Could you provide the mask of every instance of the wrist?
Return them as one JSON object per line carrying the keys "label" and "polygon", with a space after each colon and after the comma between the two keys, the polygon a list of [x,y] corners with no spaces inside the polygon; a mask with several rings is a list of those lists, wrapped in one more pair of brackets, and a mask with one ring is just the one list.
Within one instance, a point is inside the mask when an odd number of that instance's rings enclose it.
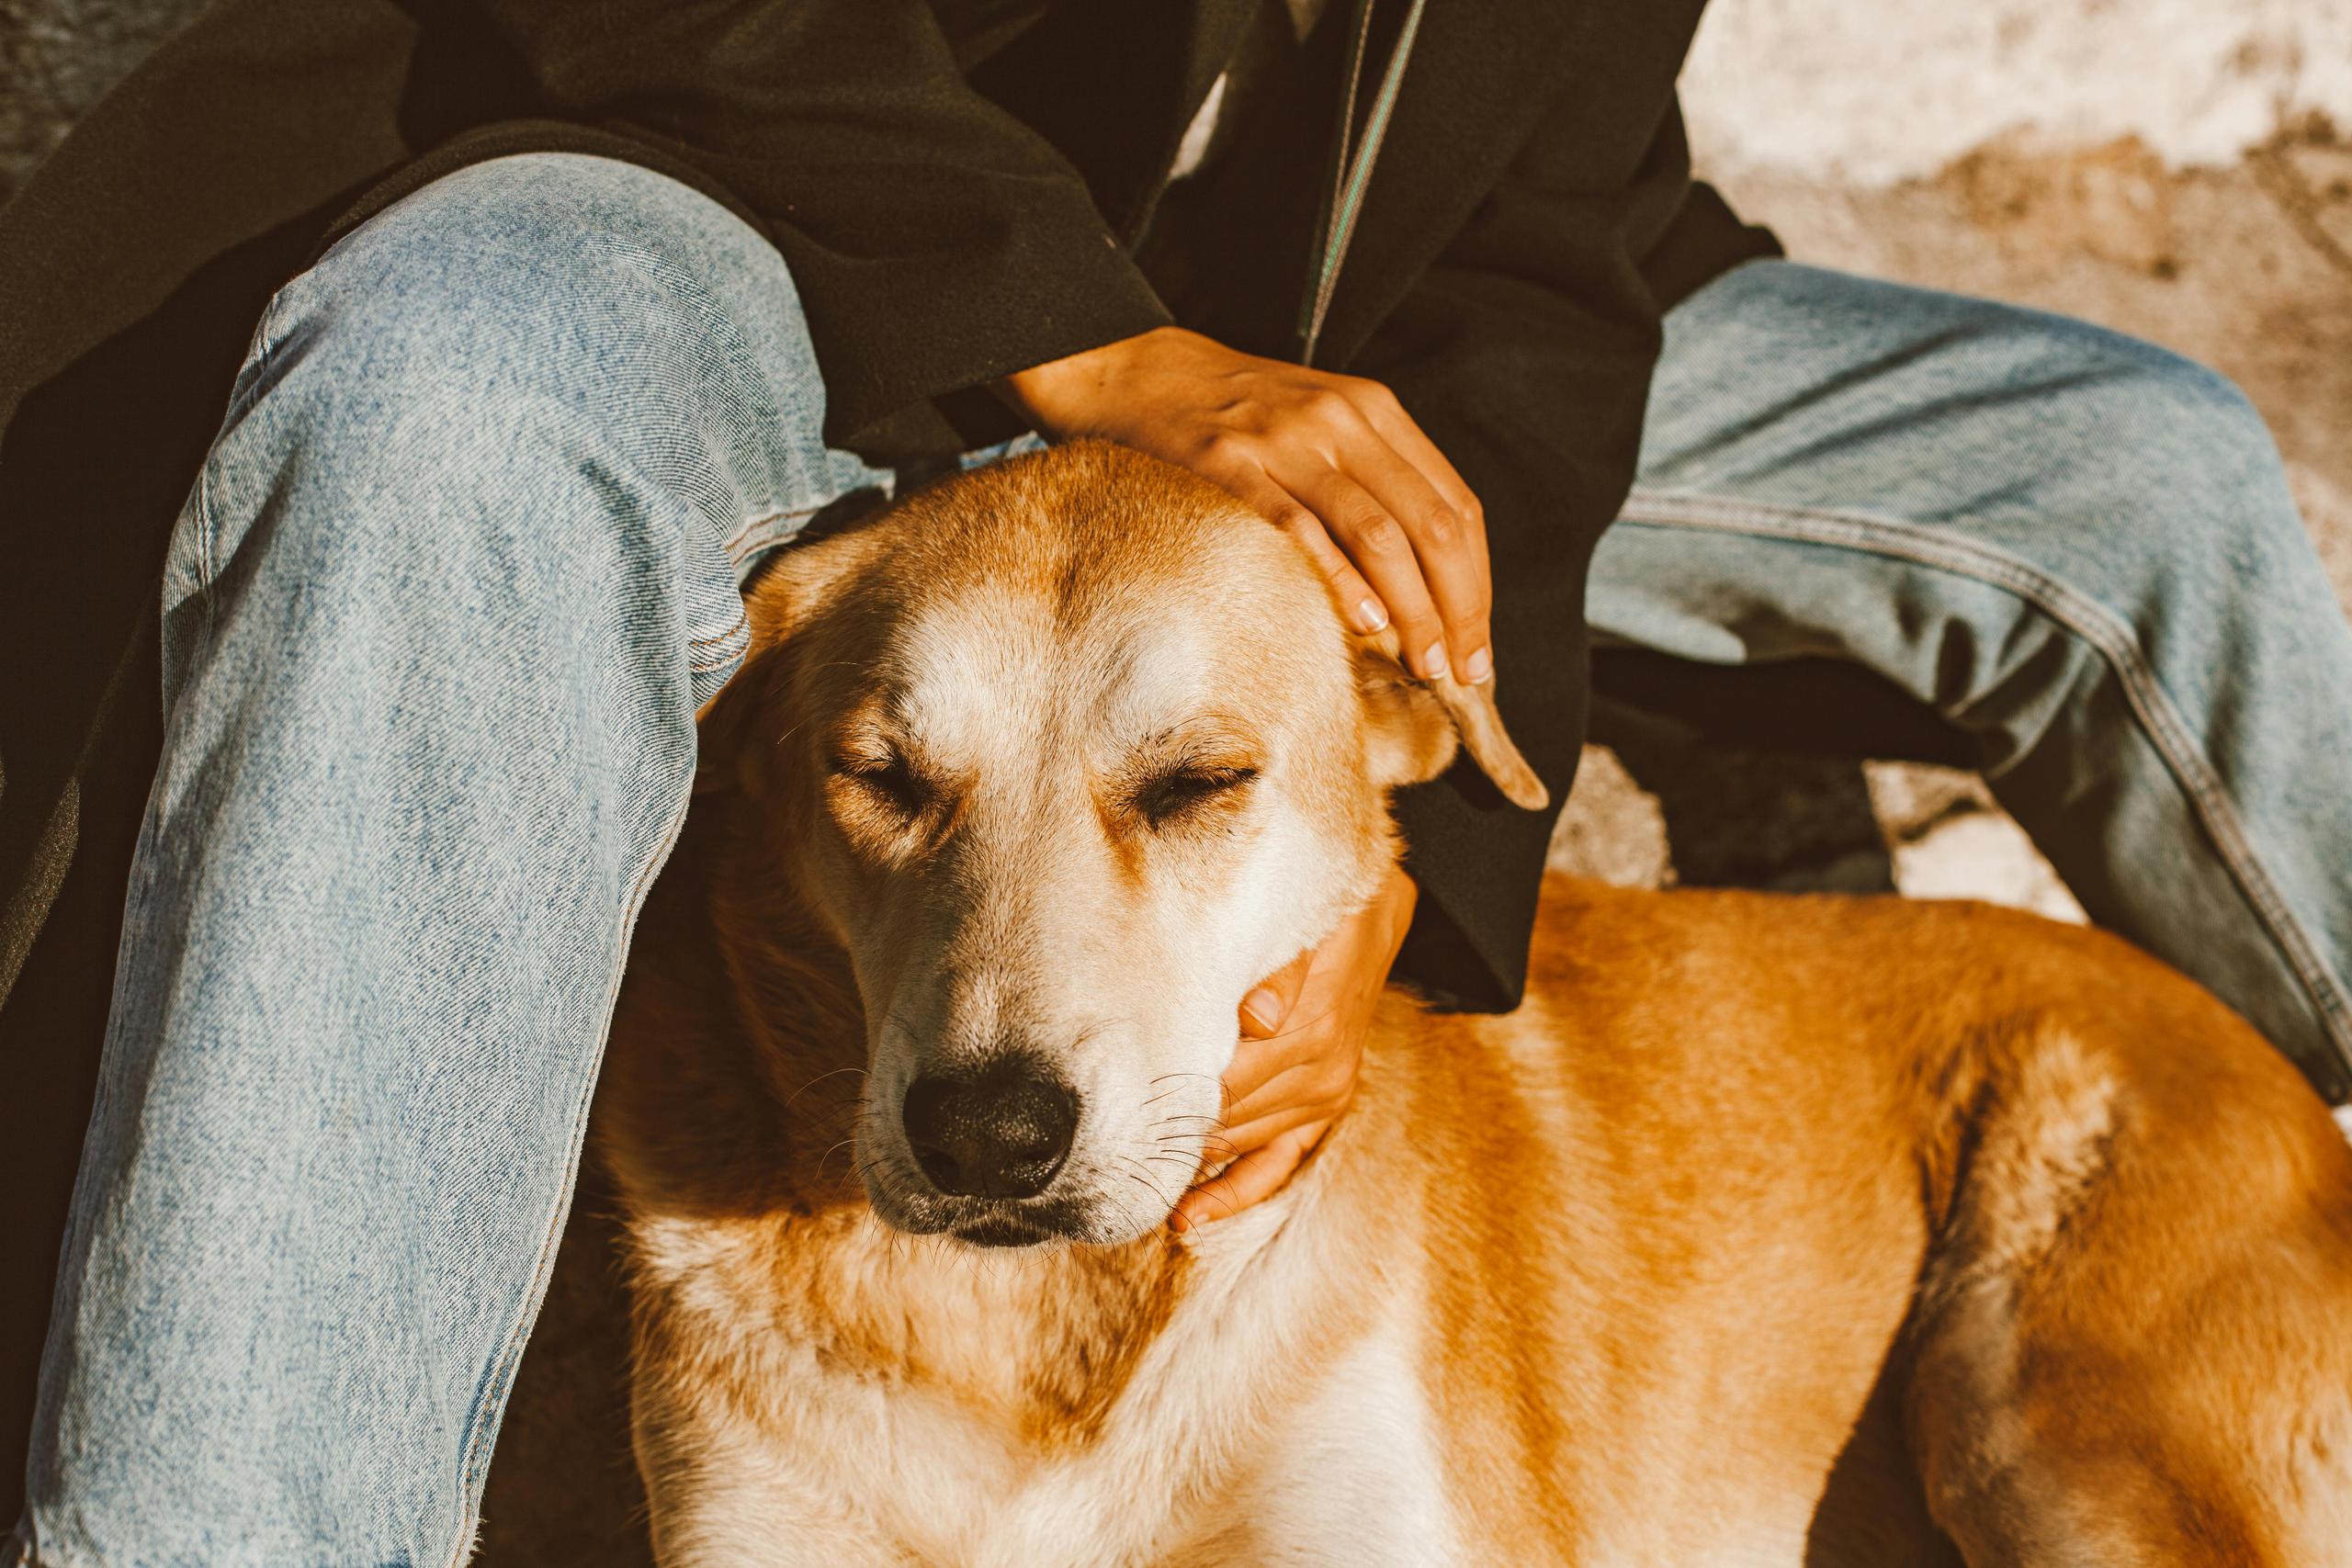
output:
{"label": "wrist", "polygon": [[1063,436],[1080,433],[1084,423],[1083,411],[1092,405],[1111,378],[1111,364],[1121,343],[1114,342],[1013,372],[990,384],[990,390],[1044,435]]}
{"label": "wrist", "polygon": [[1105,423],[1102,414],[1123,378],[1123,372],[1137,355],[1150,353],[1184,329],[1163,325],[1011,373],[989,384],[991,391],[1042,434],[1057,438],[1094,433]]}

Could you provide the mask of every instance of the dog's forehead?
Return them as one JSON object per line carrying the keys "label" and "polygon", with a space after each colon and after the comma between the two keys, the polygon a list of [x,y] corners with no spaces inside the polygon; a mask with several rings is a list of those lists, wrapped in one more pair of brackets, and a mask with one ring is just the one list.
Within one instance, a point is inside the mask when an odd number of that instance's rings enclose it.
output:
{"label": "dog's forehead", "polygon": [[1247,666],[1261,650],[1238,645],[1214,612],[1152,614],[1139,606],[1103,603],[1084,615],[1061,614],[1037,595],[984,582],[913,605],[892,637],[888,655],[892,706],[927,749],[981,761],[1018,761],[1025,744],[1044,738],[1119,744],[1139,741],[1204,711],[1231,709],[1237,698],[1236,663]]}
{"label": "dog's forehead", "polygon": [[890,712],[924,748],[970,764],[1019,763],[1039,739],[1102,752],[1145,742],[1213,711],[1274,739],[1319,693],[1336,698],[1348,682],[1343,634],[1325,587],[1296,543],[1212,488],[1136,455],[1098,447],[1064,450],[950,481],[901,512],[877,557],[878,570],[851,608],[865,710]]}

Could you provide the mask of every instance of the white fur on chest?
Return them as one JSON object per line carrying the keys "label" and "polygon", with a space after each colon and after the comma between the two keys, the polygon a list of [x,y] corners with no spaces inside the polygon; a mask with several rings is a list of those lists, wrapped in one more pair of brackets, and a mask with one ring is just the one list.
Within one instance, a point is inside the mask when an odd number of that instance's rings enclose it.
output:
{"label": "white fur on chest", "polygon": [[1275,1443],[1262,1466],[1222,1505],[1220,1527],[1171,1561],[1187,1564],[1352,1565],[1437,1568],[1464,1561],[1450,1511],[1430,1414],[1406,1325],[1390,1322],[1361,1341],[1333,1367],[1320,1387],[1273,1430]]}
{"label": "white fur on chest", "polygon": [[659,1554],[665,1567],[926,1562],[958,1568],[1206,1568],[1212,1564],[1442,1564],[1457,1560],[1406,1302],[1397,1298],[1335,1340],[1323,1294],[1331,1263],[1295,1228],[1284,1237],[1280,1200],[1218,1227],[1202,1246],[1185,1299],[1152,1342],[1092,1441],[1045,1457],[956,1400],[890,1386],[776,1336],[744,1344],[774,1396],[766,1419],[692,1393],[675,1404],[640,1385],[640,1436],[663,1431],[673,1484],[654,1499]]}
{"label": "white fur on chest", "polygon": [[[1402,1342],[1385,1332],[1360,1343],[1333,1368],[1310,1397],[1245,1434],[1230,1417],[1166,1387],[1140,1390],[1134,1424],[1116,1422],[1102,1446],[1082,1458],[1008,1476],[1009,1465],[956,1463],[969,1435],[942,1430],[921,1469],[948,1483],[899,1516],[902,1523],[930,1507],[955,1525],[927,1541],[927,1559],[978,1568],[1090,1568],[1114,1563],[1167,1568],[1231,1568],[1349,1564],[1351,1568],[1441,1568],[1457,1559],[1422,1393]],[[1170,1368],[1210,1389],[1227,1381],[1223,1367]],[[1199,1467],[1208,1450],[1223,1450],[1234,1473],[1213,1479]],[[1153,1417],[1188,1407],[1203,1424],[1186,1432]]]}

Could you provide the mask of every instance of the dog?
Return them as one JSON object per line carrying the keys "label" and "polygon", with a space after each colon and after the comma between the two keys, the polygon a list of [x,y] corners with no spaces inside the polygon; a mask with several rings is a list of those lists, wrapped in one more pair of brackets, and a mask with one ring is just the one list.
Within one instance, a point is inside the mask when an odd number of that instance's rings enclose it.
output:
{"label": "dog", "polygon": [[639,929],[598,1101],[595,1139],[621,1198],[633,1310],[633,1439],[662,1564],[2303,1564],[2352,1561],[2352,1150],[2286,1060],[2210,994],[2115,938],[1984,907],[1868,898],[1627,890],[1556,878],[1544,891],[1525,1005],[1508,1017],[1445,1015],[1392,989],[1373,1023],[1351,1109],[1279,1195],[1180,1236],[1170,1205],[1217,1156],[1219,1091],[1241,995],[1362,905],[1399,851],[1386,796],[1468,756],[1512,801],[1543,801],[1486,687],[1414,681],[1382,640],[1353,636],[1295,542],[1192,476],[1114,446],[1079,443],[944,480],[861,525],[785,552],[748,594],[755,650],[703,716],[695,803]]}

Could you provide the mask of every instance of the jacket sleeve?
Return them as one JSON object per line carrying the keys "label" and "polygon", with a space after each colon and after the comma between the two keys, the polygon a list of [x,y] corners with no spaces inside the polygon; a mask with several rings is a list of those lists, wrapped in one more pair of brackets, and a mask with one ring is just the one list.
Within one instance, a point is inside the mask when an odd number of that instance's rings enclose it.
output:
{"label": "jacket sleeve", "polygon": [[849,447],[921,401],[1165,323],[1167,310],[1109,231],[1080,174],[1047,143],[969,86],[924,0],[806,0],[754,5],[718,0],[481,0],[503,43],[520,57],[547,116],[600,127],[669,152],[720,181],[768,226],[799,291],[829,393],[828,439]]}
{"label": "jacket sleeve", "polygon": [[1554,810],[1530,813],[1510,806],[1464,760],[1442,779],[1402,794],[1396,804],[1421,900],[1397,969],[1442,1001],[1477,1010],[1509,1010],[1522,994],[1532,927],[1552,825],[1573,780],[1587,723],[1589,658],[1583,599],[1590,553],[1633,483],[1648,384],[1661,342],[1661,309],[1643,262],[1692,193],[1679,114],[1671,101],[1634,167],[1597,173],[1589,146],[1570,145],[1557,112],[1540,124],[1490,195],[1349,366],[1387,383],[1480,498],[1486,512],[1496,594],[1493,626],[1499,705],[1509,728],[1552,791]]}

